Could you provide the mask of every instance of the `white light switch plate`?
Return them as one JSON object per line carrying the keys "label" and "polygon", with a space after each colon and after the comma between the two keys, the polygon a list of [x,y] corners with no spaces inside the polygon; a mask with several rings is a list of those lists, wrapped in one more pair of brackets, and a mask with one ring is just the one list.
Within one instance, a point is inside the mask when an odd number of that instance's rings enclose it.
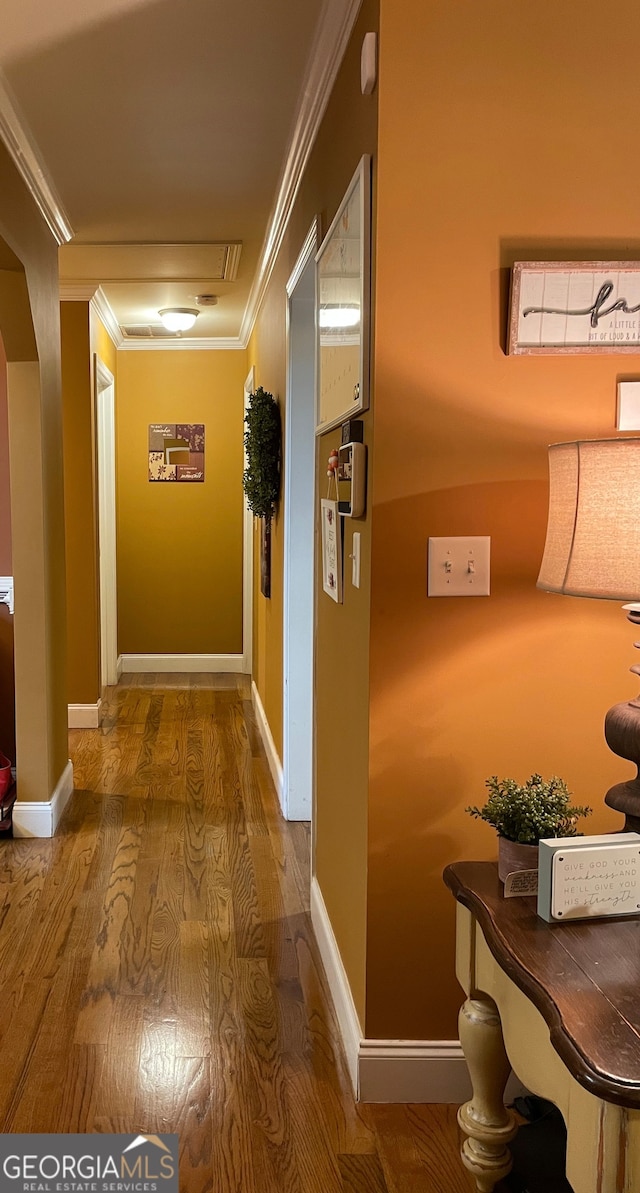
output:
{"label": "white light switch plate", "polygon": [[617,412],[616,427],[620,430],[640,430],[640,381],[620,381],[617,387]]}
{"label": "white light switch plate", "polygon": [[429,539],[428,554],[428,596],[490,596],[490,536],[474,536],[472,537],[434,537]]}
{"label": "white light switch plate", "polygon": [[360,539],[361,537],[359,532],[354,532],[352,540],[352,551],[351,555],[352,565],[352,585],[358,589],[360,586]]}

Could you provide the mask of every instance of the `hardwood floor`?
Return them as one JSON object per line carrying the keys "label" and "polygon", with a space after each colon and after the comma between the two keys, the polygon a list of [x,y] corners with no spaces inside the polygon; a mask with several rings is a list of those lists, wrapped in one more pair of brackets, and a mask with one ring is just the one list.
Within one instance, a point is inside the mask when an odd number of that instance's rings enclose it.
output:
{"label": "hardwood floor", "polygon": [[467,1193],[473,1185],[459,1163],[455,1108],[436,1106],[370,1106],[354,1104],[309,917],[309,827],[282,822],[257,732],[244,676],[188,676],[132,676],[109,691],[101,729],[71,732],[76,791],[55,839],[0,841],[0,1129],[4,1132],[177,1132],[180,1138],[180,1186],[187,1193]]}

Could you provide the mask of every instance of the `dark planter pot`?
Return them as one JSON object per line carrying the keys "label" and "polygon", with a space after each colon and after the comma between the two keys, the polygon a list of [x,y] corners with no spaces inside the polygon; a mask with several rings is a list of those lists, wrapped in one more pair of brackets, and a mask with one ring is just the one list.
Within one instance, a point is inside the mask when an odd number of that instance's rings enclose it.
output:
{"label": "dark planter pot", "polygon": [[498,872],[500,880],[504,883],[509,874],[525,870],[538,870],[538,846],[514,842],[499,836]]}

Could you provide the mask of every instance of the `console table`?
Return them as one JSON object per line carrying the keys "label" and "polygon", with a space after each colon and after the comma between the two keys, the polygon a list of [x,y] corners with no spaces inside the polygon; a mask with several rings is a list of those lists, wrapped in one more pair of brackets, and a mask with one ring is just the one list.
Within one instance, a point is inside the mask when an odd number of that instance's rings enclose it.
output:
{"label": "console table", "polygon": [[640,1193],[640,919],[601,920],[550,925],[537,917],[534,898],[504,898],[495,863],[469,862],[448,866],[443,877],[457,901],[456,972],[467,998],[460,1012],[460,1038],[471,1076],[473,1096],[459,1111],[458,1120],[465,1137],[462,1149],[462,1162],[474,1174],[480,1193],[489,1193],[512,1166],[508,1145],[518,1129],[513,1114],[503,1106],[503,1094],[510,1067],[532,1092],[553,1102],[562,1112],[567,1129],[566,1175],[575,1193]]}

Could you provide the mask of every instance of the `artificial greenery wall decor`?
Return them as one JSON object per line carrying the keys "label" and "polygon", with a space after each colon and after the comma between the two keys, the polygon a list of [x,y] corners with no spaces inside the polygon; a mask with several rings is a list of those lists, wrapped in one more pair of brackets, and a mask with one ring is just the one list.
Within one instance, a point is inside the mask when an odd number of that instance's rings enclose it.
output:
{"label": "artificial greenery wall decor", "polygon": [[255,517],[271,519],[279,496],[281,451],[281,423],[279,406],[272,394],[259,387],[250,396],[245,422],[246,428],[244,439],[247,461],[243,477],[243,485],[249,507]]}

